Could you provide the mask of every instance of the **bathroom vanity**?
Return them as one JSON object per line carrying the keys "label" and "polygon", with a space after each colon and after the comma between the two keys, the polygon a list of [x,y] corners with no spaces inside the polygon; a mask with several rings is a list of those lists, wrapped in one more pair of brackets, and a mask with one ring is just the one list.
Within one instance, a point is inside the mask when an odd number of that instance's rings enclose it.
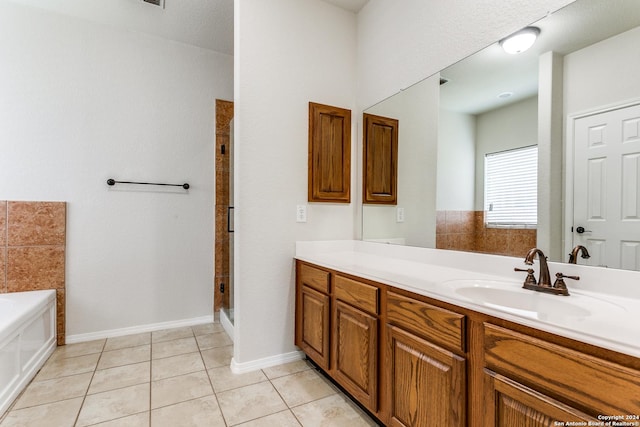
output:
{"label": "bathroom vanity", "polygon": [[[515,258],[370,244],[364,242],[299,242],[296,258],[296,344],[322,369],[381,421],[390,426],[510,426],[597,425],[615,420],[640,426],[640,342],[636,325],[628,326],[636,317],[637,293],[606,295],[603,300],[586,285],[582,289],[569,285],[572,296],[545,295],[521,288],[524,277],[512,271],[523,263]],[[552,274],[560,267],[573,274],[577,271],[588,274],[588,268],[551,263]],[[455,267],[459,262],[468,262],[465,268]],[[633,336],[624,333],[636,329]]]}

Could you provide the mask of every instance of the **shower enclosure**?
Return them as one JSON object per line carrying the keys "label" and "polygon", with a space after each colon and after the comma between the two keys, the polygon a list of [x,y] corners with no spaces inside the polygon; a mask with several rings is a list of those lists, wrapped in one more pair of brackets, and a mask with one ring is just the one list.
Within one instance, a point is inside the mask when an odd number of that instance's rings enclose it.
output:
{"label": "shower enclosure", "polygon": [[234,127],[232,118],[230,125],[229,141],[225,151],[226,157],[228,160],[228,167],[226,172],[228,183],[227,229],[228,237],[228,245],[226,249],[228,250],[228,278],[226,282],[223,286],[223,290],[221,312],[221,322],[228,322],[232,327],[234,323],[234,178],[234,162],[233,158],[234,150]]}

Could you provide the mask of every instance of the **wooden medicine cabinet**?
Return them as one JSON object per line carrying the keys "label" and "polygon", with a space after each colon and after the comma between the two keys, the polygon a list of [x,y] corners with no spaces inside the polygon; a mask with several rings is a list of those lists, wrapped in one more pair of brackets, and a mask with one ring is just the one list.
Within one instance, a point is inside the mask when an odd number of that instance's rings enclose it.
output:
{"label": "wooden medicine cabinet", "polygon": [[350,203],[351,159],[351,110],[309,102],[309,144],[308,167],[308,202]]}

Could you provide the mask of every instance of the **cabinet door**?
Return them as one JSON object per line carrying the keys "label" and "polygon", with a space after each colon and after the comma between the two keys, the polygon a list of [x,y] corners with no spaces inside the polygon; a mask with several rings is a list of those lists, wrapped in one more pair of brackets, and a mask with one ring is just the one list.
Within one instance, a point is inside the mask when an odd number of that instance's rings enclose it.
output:
{"label": "cabinet door", "polygon": [[578,422],[599,421],[592,417],[514,381],[491,371],[485,369],[485,427],[542,427],[566,425],[568,421]]}
{"label": "cabinet door", "polygon": [[350,203],[351,168],[350,166],[351,156],[350,142],[351,134],[351,111],[346,109],[309,102],[309,143],[308,176],[308,202]]}
{"label": "cabinet door", "polygon": [[377,338],[378,330],[376,318],[339,301],[335,305],[334,321],[333,356],[334,375],[341,385],[370,410],[374,413],[377,409],[377,378],[378,342]]}
{"label": "cabinet door", "polygon": [[422,339],[391,325],[387,325],[387,363],[388,405],[390,409],[389,426],[424,427],[463,427],[466,421],[466,389],[465,362],[463,358]]}
{"label": "cabinet door", "polygon": [[397,175],[398,153],[398,120],[364,113],[363,166],[363,203],[369,204],[386,204],[395,205],[397,201]]}
{"label": "cabinet door", "polygon": [[297,300],[296,317],[296,344],[314,361],[323,369],[329,370],[329,345],[330,300],[329,296],[316,291],[306,286],[300,286]]}

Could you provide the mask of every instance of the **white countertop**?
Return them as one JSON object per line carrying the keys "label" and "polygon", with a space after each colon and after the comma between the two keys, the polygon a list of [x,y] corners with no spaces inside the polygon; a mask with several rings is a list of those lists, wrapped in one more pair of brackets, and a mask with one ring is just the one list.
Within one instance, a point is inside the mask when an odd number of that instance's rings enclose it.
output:
{"label": "white countertop", "polygon": [[[491,255],[410,247],[358,241],[320,241],[316,242],[296,242],[296,259],[375,281],[514,322],[640,358],[640,273],[557,263],[549,263],[552,281],[556,272],[580,276],[580,281],[565,279],[571,295],[567,297],[521,289],[526,273],[514,272],[513,267],[524,268],[523,259]],[[508,307],[484,302],[458,291],[453,280],[475,280],[481,288],[483,283],[491,283],[508,292],[504,295],[520,298],[529,305],[542,307],[543,313],[516,307]],[[538,263],[534,267],[538,278]]]}

